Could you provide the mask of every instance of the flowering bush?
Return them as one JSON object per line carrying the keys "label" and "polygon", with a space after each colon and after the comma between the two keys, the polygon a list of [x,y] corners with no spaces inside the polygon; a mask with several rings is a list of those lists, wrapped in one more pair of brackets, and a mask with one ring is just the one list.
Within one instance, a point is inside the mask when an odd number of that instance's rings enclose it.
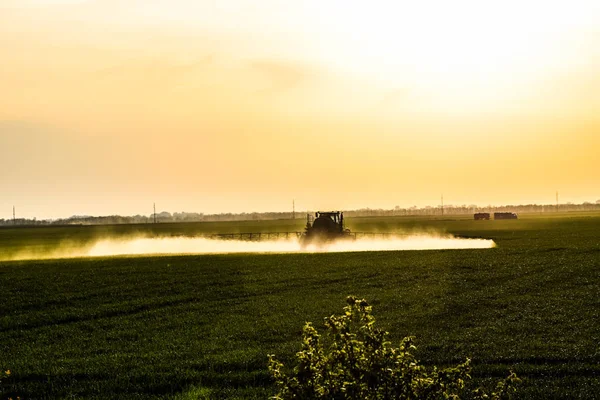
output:
{"label": "flowering bush", "polygon": [[386,332],[375,327],[375,318],[371,315],[372,307],[364,300],[349,297],[343,315],[327,317],[324,322],[328,334],[323,338],[309,322],[303,327],[302,348],[296,355],[297,365],[289,372],[285,372],[283,364],[275,359],[274,355],[269,355],[269,369],[277,384],[278,392],[274,399],[459,399],[461,395],[477,399],[507,399],[515,390],[515,385],[519,380],[514,373],[498,383],[494,392],[488,394],[482,389],[467,391],[464,383],[470,379],[470,359],[454,367],[440,369],[436,367],[428,369],[421,365],[412,353],[415,348],[412,337],[403,338],[398,347],[393,347]]}

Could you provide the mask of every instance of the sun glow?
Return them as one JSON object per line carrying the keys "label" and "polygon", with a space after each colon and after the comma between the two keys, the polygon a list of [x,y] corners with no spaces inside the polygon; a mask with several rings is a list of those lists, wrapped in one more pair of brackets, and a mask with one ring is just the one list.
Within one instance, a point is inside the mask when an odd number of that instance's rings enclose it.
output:
{"label": "sun glow", "polygon": [[375,4],[360,2],[328,2],[320,7],[327,10],[320,15],[336,16],[322,22],[327,32],[323,39],[321,56],[327,59],[327,64],[333,65],[350,75],[364,79],[382,88],[404,88],[414,93],[410,101],[423,101],[425,108],[472,111],[483,106],[498,107],[500,102],[526,95],[522,87],[542,82],[553,74],[564,72],[571,66],[582,61],[577,52],[587,45],[581,42],[581,35],[593,33],[600,6],[586,2],[566,3],[509,1],[500,3],[473,1],[452,2],[380,2]]}

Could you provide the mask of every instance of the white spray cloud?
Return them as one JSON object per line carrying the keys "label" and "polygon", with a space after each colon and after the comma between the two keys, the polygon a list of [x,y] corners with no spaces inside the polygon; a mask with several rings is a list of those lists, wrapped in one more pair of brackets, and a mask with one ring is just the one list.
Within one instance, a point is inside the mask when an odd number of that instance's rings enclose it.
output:
{"label": "white spray cloud", "polygon": [[91,245],[78,248],[70,247],[56,250],[45,253],[20,253],[7,258],[13,260],[111,256],[126,255],[188,254],[264,253],[317,253],[340,252],[429,250],[454,249],[483,249],[496,247],[494,241],[487,239],[475,239],[459,238],[449,235],[443,236],[426,234],[376,239],[340,240],[319,245],[310,245],[303,248],[298,240],[270,240],[264,241],[220,240],[196,237],[179,237],[157,238],[140,237],[123,239],[101,239]]}

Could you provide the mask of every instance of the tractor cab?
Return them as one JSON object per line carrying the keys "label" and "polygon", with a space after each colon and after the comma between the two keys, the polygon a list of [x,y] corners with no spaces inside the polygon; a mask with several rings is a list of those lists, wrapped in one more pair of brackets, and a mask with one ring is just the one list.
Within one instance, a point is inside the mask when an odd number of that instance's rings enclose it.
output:
{"label": "tractor cab", "polygon": [[307,221],[304,238],[309,241],[325,241],[349,235],[349,231],[344,228],[344,221],[343,212],[335,211],[331,211],[329,212],[316,212],[313,218],[309,213],[307,216]]}
{"label": "tractor cab", "polygon": [[330,233],[343,231],[343,212],[333,212],[316,212],[314,220],[312,224],[312,228],[319,231],[330,232]]}

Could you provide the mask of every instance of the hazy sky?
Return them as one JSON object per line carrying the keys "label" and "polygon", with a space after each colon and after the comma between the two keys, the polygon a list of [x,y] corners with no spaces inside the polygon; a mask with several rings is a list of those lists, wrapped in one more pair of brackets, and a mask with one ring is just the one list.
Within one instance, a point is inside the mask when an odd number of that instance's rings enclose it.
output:
{"label": "hazy sky", "polygon": [[441,192],[449,204],[553,203],[556,189],[565,203],[600,200],[600,3],[596,1],[426,1],[128,0],[0,0],[0,218],[10,218],[14,203],[20,216],[44,218],[86,214],[150,214],[155,201],[159,210],[208,212],[288,210],[294,198],[298,209],[337,209],[437,205]]}

